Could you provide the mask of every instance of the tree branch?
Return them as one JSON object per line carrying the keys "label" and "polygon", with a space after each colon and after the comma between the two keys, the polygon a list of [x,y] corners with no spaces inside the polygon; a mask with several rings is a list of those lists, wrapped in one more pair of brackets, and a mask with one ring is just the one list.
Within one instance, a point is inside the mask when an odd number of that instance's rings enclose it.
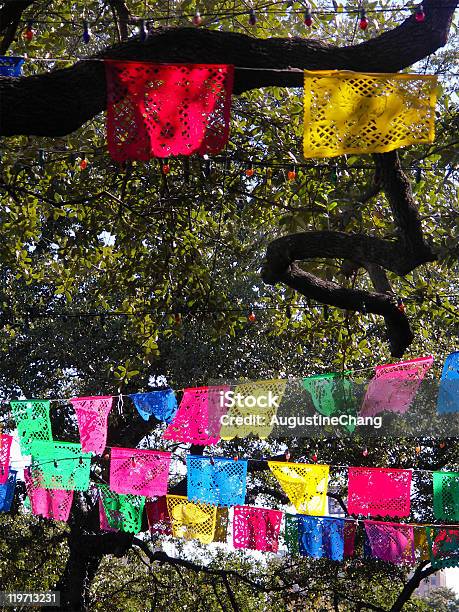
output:
{"label": "tree branch", "polygon": [[163,551],[152,551],[146,542],[134,536],[132,543],[143,551],[147,556],[151,562],[167,563],[173,566],[177,565],[195,572],[202,572],[212,576],[217,576],[221,578],[231,576],[259,591],[264,592],[271,590],[264,585],[254,581],[234,570],[214,569],[206,566],[202,566],[186,559],[171,557]]}
{"label": "tree branch", "polygon": [[[262,273],[263,281],[271,285],[281,282],[306,296],[328,305],[364,313],[368,312],[384,316],[392,356],[401,357],[414,338],[408,319],[403,309],[399,308],[384,269],[389,270],[400,276],[407,274],[423,263],[436,260],[436,256],[431,246],[423,237],[420,217],[412,195],[410,184],[401,167],[397,152],[392,152],[375,156],[379,172],[378,176],[388,200],[398,229],[398,237],[393,240],[386,240],[367,234],[351,234],[335,231],[313,231],[284,236],[269,243]],[[358,267],[363,267],[368,271],[376,292],[343,287],[336,283],[322,279],[300,268],[297,262],[319,257],[352,261]]]}
{"label": "tree branch", "polygon": [[128,38],[128,23],[130,18],[130,14],[124,0],[109,0],[110,5],[114,16],[117,22],[117,27],[120,39],[122,42]]}
{"label": "tree branch", "polygon": [[[206,63],[229,63],[237,67],[260,68],[264,70],[236,70],[234,92],[238,94],[251,89],[274,85],[290,87],[302,86],[303,69],[345,69],[368,72],[392,72],[400,70],[427,56],[446,43],[450,25],[458,0],[426,0],[423,4],[426,17],[425,22],[417,23],[413,14],[396,28],[358,45],[339,47],[319,41],[296,38],[280,38],[258,39],[239,33],[193,28],[161,28],[151,31],[145,43],[136,38],[104,50],[94,57],[116,59],[161,62]],[[70,68],[20,79],[0,78],[0,135],[27,135],[62,136],[72,132],[106,108],[106,85],[103,62],[80,61]],[[298,71],[282,71],[289,68],[298,68]]]}
{"label": "tree branch", "polygon": [[0,54],[5,54],[14,39],[23,13],[35,0],[6,0],[0,10],[0,31],[3,35],[0,45]]}
{"label": "tree branch", "polygon": [[394,603],[390,609],[390,612],[401,612],[404,606],[419,585],[421,581],[439,570],[435,568],[431,567],[424,569],[429,562],[430,561],[424,561],[417,567],[412,576],[407,582]]}

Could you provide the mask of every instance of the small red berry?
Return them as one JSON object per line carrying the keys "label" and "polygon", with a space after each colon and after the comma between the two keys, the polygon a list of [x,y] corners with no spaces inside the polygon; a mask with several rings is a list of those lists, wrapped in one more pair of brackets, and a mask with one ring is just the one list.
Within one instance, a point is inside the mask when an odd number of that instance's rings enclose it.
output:
{"label": "small red berry", "polygon": [[162,167],[162,171],[164,175],[165,175],[169,174],[170,170],[170,165],[166,163]]}
{"label": "small red berry", "polygon": [[80,162],[79,166],[81,170],[85,170],[87,168],[88,164],[87,160],[84,157]]}

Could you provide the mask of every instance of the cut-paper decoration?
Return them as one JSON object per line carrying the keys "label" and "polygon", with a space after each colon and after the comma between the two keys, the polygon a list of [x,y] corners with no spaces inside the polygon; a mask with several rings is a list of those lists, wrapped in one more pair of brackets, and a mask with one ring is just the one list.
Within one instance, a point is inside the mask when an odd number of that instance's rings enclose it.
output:
{"label": "cut-paper decoration", "polygon": [[354,556],[355,548],[355,539],[357,527],[356,523],[353,521],[345,521],[344,528],[344,558],[350,558]]}
{"label": "cut-paper decoration", "polygon": [[221,506],[243,505],[245,503],[246,487],[247,461],[215,457],[208,457],[187,455],[187,497],[193,501],[200,501]]}
{"label": "cut-paper decoration", "polygon": [[410,470],[384,468],[356,467],[349,467],[348,476],[348,514],[360,514],[366,516],[380,516],[403,517],[410,515],[410,490],[412,474]]}
{"label": "cut-paper decoration", "polygon": [[0,76],[11,77],[17,77],[21,76],[22,70],[22,66],[24,62],[24,58],[20,57],[12,56],[0,56]]}
{"label": "cut-paper decoration", "polygon": [[167,500],[166,496],[162,496],[155,500],[147,500],[145,504],[145,508],[150,532],[151,534],[172,535],[171,523],[167,507]]}
{"label": "cut-paper decoration", "polygon": [[298,529],[299,551],[302,556],[318,558],[325,558],[336,561],[341,561],[344,557],[344,519],[339,518],[303,516],[298,516]]}
{"label": "cut-paper decoration", "polygon": [[[324,416],[356,415],[356,411],[355,400],[352,388],[353,384],[349,378],[350,370],[342,373],[327,373],[308,377],[303,379],[303,386],[310,395],[315,409]],[[345,427],[351,434],[354,430],[356,425],[349,423]]]}
{"label": "cut-paper decoration", "polygon": [[414,540],[415,554],[417,561],[422,561],[430,559],[429,548],[426,531],[426,527],[414,527]]}
{"label": "cut-paper decoration", "polygon": [[394,564],[415,564],[414,530],[412,525],[365,520],[364,523],[366,533],[371,550],[372,556]]}
{"label": "cut-paper decoration", "polygon": [[373,416],[383,411],[387,411],[402,414],[408,410],[423,379],[433,363],[433,357],[429,356],[389,365],[380,365],[375,367],[375,375],[369,384],[362,404],[360,416]]}
{"label": "cut-paper decoration", "polygon": [[306,158],[321,158],[347,154],[383,153],[408,145],[433,142],[437,80],[436,76],[412,74],[362,73],[335,70],[331,71],[304,71],[304,154]]}
{"label": "cut-paper decoration", "polygon": [[234,77],[234,67],[229,65],[206,64],[161,64],[130,61],[105,60],[107,91],[107,136],[109,153],[114,160],[122,163],[128,160],[147,160],[153,157],[199,154],[217,154],[223,149],[228,140],[232,89]]}
{"label": "cut-paper decoration", "polygon": [[217,506],[199,502],[190,502],[186,497],[182,496],[168,495],[167,500],[168,511],[171,522],[173,536],[179,538],[200,540],[204,544],[209,544],[214,540],[216,525],[216,520]]}
{"label": "cut-paper decoration", "polygon": [[274,380],[258,381],[237,385],[234,390],[234,396],[228,406],[228,410],[220,432],[221,438],[227,440],[237,437],[242,438],[252,434],[256,435],[261,439],[267,438],[271,433],[275,424],[273,420],[285,392],[287,381],[280,379],[272,379]]}
{"label": "cut-paper decoration", "polygon": [[247,549],[264,551],[269,552],[277,552],[280,527],[282,520],[283,512],[259,507],[243,506],[237,506],[234,508],[233,529],[233,547],[239,549]]}
{"label": "cut-paper decoration", "polygon": [[9,475],[10,453],[12,440],[12,436],[5,434],[0,434],[0,484],[4,484],[8,479]]}
{"label": "cut-paper decoration", "polygon": [[103,531],[112,532],[116,532],[119,530],[114,528],[110,527],[106,514],[103,503],[101,498],[100,497],[98,501],[99,513],[99,519],[100,529]]}
{"label": "cut-paper decoration", "polygon": [[287,550],[290,555],[299,555],[299,543],[298,536],[299,538],[298,527],[298,515],[294,515],[286,513],[285,516],[285,532],[284,537]]}
{"label": "cut-paper decoration", "polygon": [[161,390],[142,393],[130,394],[129,396],[132,400],[140,416],[146,421],[152,416],[159,421],[169,423],[173,420],[178,408],[176,397],[172,389]]}
{"label": "cut-paper decoration", "polygon": [[432,527],[426,527],[426,533],[428,542],[431,566],[438,569],[446,567],[459,567],[459,528]]}
{"label": "cut-paper decoration", "polygon": [[212,445],[217,443],[220,439],[221,416],[227,411],[224,405],[224,394],[231,388],[228,386],[214,386],[210,387],[198,387],[185,389],[179,408],[173,420],[168,426],[163,435],[164,439],[200,445]]}
{"label": "cut-paper decoration", "polygon": [[35,440],[52,440],[52,435],[51,424],[49,415],[50,403],[48,400],[19,400],[10,402],[11,407],[17,426],[20,447],[22,454],[30,454],[32,442]]}
{"label": "cut-paper decoration", "polygon": [[31,452],[32,456],[31,477],[38,486],[49,489],[86,491],[89,487],[89,482],[91,459],[91,454],[82,452],[81,444],[66,442],[35,440],[32,444]]}
{"label": "cut-paper decoration", "polygon": [[77,418],[81,444],[83,452],[92,452],[98,455],[102,454],[106,446],[107,434],[107,423],[108,415],[112,408],[113,396],[91,396],[71,399],[70,402],[73,405]]}
{"label": "cut-paper decoration", "polygon": [[31,510],[33,514],[60,521],[67,521],[69,516],[72,505],[74,492],[73,490],[53,490],[40,487],[30,475],[30,472],[27,468],[24,472],[24,476],[27,494],[30,501]]}
{"label": "cut-paper decoration", "polygon": [[449,472],[433,472],[434,515],[438,519],[445,520],[451,522],[459,522],[459,473]]}
{"label": "cut-paper decoration", "polygon": [[97,484],[109,527],[118,530],[131,533],[136,533],[141,532],[143,512],[145,504],[145,497],[136,495],[125,494],[119,494],[111,491],[107,485]]}
{"label": "cut-paper decoration", "polygon": [[445,414],[459,412],[459,352],[454,352],[447,356],[442,371],[441,378],[439,384],[439,389],[437,401],[437,410],[439,414]]}
{"label": "cut-paper decoration", "polygon": [[2,484],[0,484],[0,512],[9,512],[11,508],[12,503],[14,496],[15,488],[16,484],[17,470],[9,468],[8,477],[6,481]]}
{"label": "cut-paper decoration", "polygon": [[278,481],[291,502],[299,513],[319,516],[325,514],[327,506],[327,495],[329,471],[329,465],[308,464],[268,461],[268,466]]}
{"label": "cut-paper decoration", "polygon": [[216,521],[216,525],[213,542],[220,543],[227,543],[227,535],[229,520],[229,512],[227,507],[217,507]]}
{"label": "cut-paper decoration", "polygon": [[110,489],[118,493],[138,495],[152,497],[165,495],[167,491],[171,453],[162,451],[112,447],[110,455]]}

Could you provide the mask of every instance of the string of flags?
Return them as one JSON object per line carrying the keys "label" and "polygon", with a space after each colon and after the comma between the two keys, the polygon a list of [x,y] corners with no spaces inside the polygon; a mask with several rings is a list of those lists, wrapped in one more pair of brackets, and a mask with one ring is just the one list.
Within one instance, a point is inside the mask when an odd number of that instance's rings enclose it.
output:
{"label": "string of flags", "polygon": [[[278,411],[283,406],[287,385],[287,378],[242,383],[185,388],[179,404],[175,392],[170,388],[128,395],[143,420],[152,418],[167,424],[162,436],[165,440],[206,446],[217,444],[221,439],[226,440],[254,435],[262,439],[268,438],[279,418]],[[353,392],[353,379],[356,374],[350,370],[338,373],[326,373],[307,377],[298,381],[299,403],[312,405],[318,413],[328,418],[346,416],[345,429],[349,435],[355,430],[356,424],[365,424],[367,418],[385,412],[402,415],[406,414],[413,402],[423,380],[433,364],[433,357],[427,356],[388,365],[376,365],[374,376],[367,385],[362,399]],[[75,412],[83,452],[101,454],[106,446],[108,417],[113,407],[113,396],[94,396],[61,400],[71,404]],[[39,441],[48,442],[52,440],[50,409],[51,399],[10,400],[11,411],[16,422],[22,454],[31,454],[33,444]],[[447,355],[438,386],[437,412],[441,415],[459,412],[459,351]],[[8,450],[5,446],[1,455],[7,456]]]}
{"label": "string of flags", "polygon": [[[288,453],[285,461],[266,461],[269,471],[297,514],[292,514],[270,508],[246,505],[249,459],[187,455],[187,496],[169,493],[172,453],[159,450],[111,447],[107,453],[106,440],[107,418],[113,404],[111,396],[72,398],[80,433],[80,444],[52,440],[49,412],[50,400],[18,400],[10,402],[17,427],[21,451],[31,455],[31,465],[23,472],[30,508],[32,513],[56,520],[68,521],[75,491],[88,491],[98,503],[101,529],[135,532],[142,531],[145,514],[151,532],[188,539],[196,539],[205,544],[227,541],[227,530],[231,524],[234,548],[278,552],[282,524],[284,541],[289,553],[341,561],[356,554],[359,524],[364,526],[364,554],[397,564],[411,564],[426,554],[434,567],[459,566],[459,472],[432,471],[433,515],[444,524],[426,525],[389,522],[380,518],[405,519],[411,514],[412,469],[348,466],[347,511],[351,517],[327,516],[329,483],[334,466],[311,463],[291,462]],[[206,422],[208,398],[215,403],[217,397],[232,388],[228,385],[217,387],[198,387],[185,390],[180,408],[171,389],[130,395],[142,418],[160,417],[172,426],[177,418],[173,436],[185,435],[190,413],[201,419],[202,428],[192,432],[191,437],[206,446],[217,420]],[[379,366],[367,389],[362,409],[387,409],[397,412],[408,411],[410,399],[434,361],[430,356],[387,366]],[[13,500],[17,474],[10,461],[12,436],[0,433],[0,511],[9,512]],[[333,412],[333,396],[327,386],[341,380],[334,375],[309,377],[305,386],[314,398],[316,407],[329,415]],[[258,401],[274,391],[282,394],[286,381],[244,383],[246,396]],[[101,454],[110,462],[109,483],[91,482],[91,458]],[[459,353],[452,353],[445,361],[441,382],[446,382],[448,391],[459,376]],[[451,411],[451,398],[457,412],[459,396],[457,387],[455,395],[447,394],[447,412]],[[387,399],[385,405],[379,402],[382,391]],[[85,410],[85,418],[78,417],[78,410]],[[343,389],[340,385],[338,397],[342,397]]]}
{"label": "string of flags", "polygon": [[[366,555],[397,564],[413,564],[428,552],[431,563],[436,567],[459,566],[459,528],[457,524],[425,525],[380,521],[369,517],[407,517],[410,512],[410,494],[411,470],[348,467],[348,512],[365,519],[325,516],[330,465],[268,461],[268,466],[298,513],[293,514],[269,508],[245,505],[247,461],[222,457],[188,456],[187,496],[167,494],[170,453],[140,449],[111,449],[110,484],[86,482],[86,487],[98,500],[101,529],[137,533],[141,531],[145,509],[151,532],[208,543],[216,541],[217,523],[219,527],[218,542],[227,541],[221,534],[228,528],[231,511],[234,548],[277,552],[282,523],[287,550],[292,554],[341,561],[356,554],[356,538],[358,526],[364,524]],[[56,488],[65,484],[60,478],[44,480],[34,472],[33,464],[24,474],[31,510],[35,514],[62,521],[68,520],[77,481],[82,482],[79,475],[70,483],[74,488]],[[434,516],[458,523],[459,519],[459,473],[433,472]],[[16,474],[15,470],[10,470],[9,482],[0,489],[1,510],[6,512],[10,509]]]}
{"label": "string of flags", "polygon": [[[107,100],[107,128],[108,148],[113,160],[123,163],[128,160],[146,160],[152,157],[166,158],[172,155],[218,154],[228,141],[231,98],[234,75],[234,65],[162,64],[106,60]],[[304,154],[306,158],[331,157],[343,154],[385,152],[411,144],[433,142],[437,77],[432,75],[380,74],[365,74],[336,71],[304,71]]]}
{"label": "string of flags", "polygon": [[[165,64],[104,59],[107,88],[107,139],[109,153],[116,162],[123,164],[128,161],[146,161],[153,157],[165,159],[162,173],[166,174],[171,170],[166,158],[179,155],[216,155],[224,149],[229,137],[231,101],[235,66],[222,64]],[[403,146],[433,142],[437,81],[435,75],[401,74],[367,74],[336,70],[332,71],[304,71],[304,158],[325,158],[346,154],[387,152]],[[0,70],[11,76],[19,76],[23,58],[4,58],[0,64]]]}

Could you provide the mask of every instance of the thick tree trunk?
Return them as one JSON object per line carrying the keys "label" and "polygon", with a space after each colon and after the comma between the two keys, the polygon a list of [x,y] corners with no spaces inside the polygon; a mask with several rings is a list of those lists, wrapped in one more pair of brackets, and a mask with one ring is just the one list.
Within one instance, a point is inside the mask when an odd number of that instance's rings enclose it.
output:
{"label": "thick tree trunk", "polygon": [[80,543],[75,538],[69,538],[69,544],[70,552],[64,572],[60,579],[56,585],[55,590],[60,592],[60,604],[62,610],[74,612],[82,610],[88,610],[89,600],[89,590],[93,579],[98,569],[103,556],[102,554],[93,553],[82,548]]}

